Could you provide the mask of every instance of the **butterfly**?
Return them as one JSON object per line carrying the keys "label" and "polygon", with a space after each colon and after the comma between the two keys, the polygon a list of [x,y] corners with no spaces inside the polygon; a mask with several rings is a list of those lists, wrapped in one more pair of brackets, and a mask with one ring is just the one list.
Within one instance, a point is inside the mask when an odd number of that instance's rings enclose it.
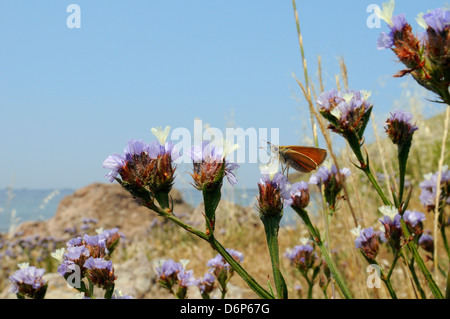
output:
{"label": "butterfly", "polygon": [[324,149],[314,147],[300,146],[291,145],[287,146],[275,145],[267,142],[271,149],[272,153],[278,154],[278,157],[282,164],[286,164],[286,168],[282,171],[288,170],[290,166],[291,167],[296,170],[303,173],[308,173],[317,169],[325,160],[328,152]]}

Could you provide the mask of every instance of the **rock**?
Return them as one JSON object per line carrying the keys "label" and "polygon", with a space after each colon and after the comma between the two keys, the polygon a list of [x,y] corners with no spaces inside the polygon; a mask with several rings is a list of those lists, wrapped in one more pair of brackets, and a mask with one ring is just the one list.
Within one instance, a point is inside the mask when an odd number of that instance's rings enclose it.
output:
{"label": "rock", "polygon": [[[98,219],[98,222],[94,228],[102,227],[106,229],[117,227],[127,238],[134,238],[144,236],[148,228],[157,216],[155,213],[148,209],[139,205],[136,200],[118,184],[110,184],[94,183],[76,191],[71,195],[65,197],[60,203],[54,217],[46,221],[32,222],[26,222],[18,226],[17,232],[23,232],[23,236],[28,236],[38,234],[41,236],[52,236],[58,238],[66,236],[65,230],[76,226],[80,227],[84,218]],[[180,192],[174,189],[171,193],[174,202],[180,211],[192,211],[193,208],[188,204],[184,202]]]}

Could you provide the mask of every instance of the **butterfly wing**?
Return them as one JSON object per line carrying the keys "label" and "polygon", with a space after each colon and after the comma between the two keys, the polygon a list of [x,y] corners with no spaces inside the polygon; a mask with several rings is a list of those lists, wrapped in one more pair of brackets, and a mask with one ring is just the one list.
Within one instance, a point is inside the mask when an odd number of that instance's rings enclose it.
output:
{"label": "butterfly wing", "polygon": [[323,149],[313,147],[297,146],[286,146],[283,151],[284,156],[284,160],[292,167],[297,170],[301,172],[308,173],[314,170],[323,163],[327,155],[327,151]]}

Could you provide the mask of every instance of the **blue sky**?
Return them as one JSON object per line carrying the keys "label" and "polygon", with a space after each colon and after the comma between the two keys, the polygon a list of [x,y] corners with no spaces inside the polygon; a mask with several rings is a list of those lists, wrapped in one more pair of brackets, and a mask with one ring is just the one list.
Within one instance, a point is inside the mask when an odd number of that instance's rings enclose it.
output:
{"label": "blue sky", "polygon": [[[102,161],[113,152],[121,152],[129,139],[154,140],[150,128],[159,126],[184,127],[192,130],[194,118],[199,118],[210,125],[224,130],[230,122],[242,128],[280,128],[280,144],[297,144],[311,133],[307,120],[309,114],[292,72],[302,79],[301,60],[291,1],[198,1],[100,0],[46,1],[1,0],[0,5],[0,147],[2,154],[0,169],[0,188],[12,185],[17,188],[79,188],[94,182],[106,182]],[[316,79],[316,56],[321,55],[326,89],[335,88],[334,76],[339,73],[338,57],[344,57],[347,64],[351,88],[371,91],[376,115],[382,117],[392,110],[393,101],[399,98],[402,80],[391,78],[401,68],[390,51],[377,51],[376,42],[380,31],[388,29],[383,22],[381,29],[369,29],[366,24],[368,5],[378,1],[297,1],[308,66],[312,79]],[[404,13],[414,27],[417,13],[446,5],[445,1],[398,0],[395,13]],[[258,164],[246,164],[238,171],[241,186],[255,187],[259,176]],[[81,29],[68,29],[66,7],[73,2],[81,7]],[[188,179],[188,167],[181,167],[178,173]]]}

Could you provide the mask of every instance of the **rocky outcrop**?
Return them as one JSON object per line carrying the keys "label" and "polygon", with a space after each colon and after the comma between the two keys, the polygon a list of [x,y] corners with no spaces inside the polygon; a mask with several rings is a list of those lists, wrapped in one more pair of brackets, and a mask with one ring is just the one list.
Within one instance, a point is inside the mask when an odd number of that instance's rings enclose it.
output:
{"label": "rocky outcrop", "polygon": [[[25,222],[18,227],[17,232],[23,232],[23,236],[27,236],[39,234],[41,236],[65,237],[66,229],[83,225],[83,219],[94,219],[98,221],[94,227],[102,227],[106,229],[117,227],[129,239],[139,237],[144,235],[157,216],[155,213],[146,208],[139,205],[136,200],[118,184],[110,184],[94,183],[76,191],[71,195],[65,197],[60,203],[54,217],[46,221],[32,222]],[[178,211],[192,212],[193,208],[183,200],[181,193],[176,190],[172,190],[171,195]]]}

